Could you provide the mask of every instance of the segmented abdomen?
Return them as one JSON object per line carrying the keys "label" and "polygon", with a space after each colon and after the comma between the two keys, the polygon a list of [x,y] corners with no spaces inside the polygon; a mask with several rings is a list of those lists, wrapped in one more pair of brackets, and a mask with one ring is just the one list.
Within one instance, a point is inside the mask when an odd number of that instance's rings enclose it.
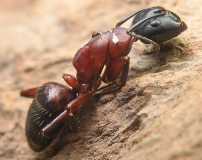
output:
{"label": "segmented abdomen", "polygon": [[57,130],[56,128],[55,130],[51,137],[44,136],[41,131],[44,126],[45,126],[57,116],[58,115],[54,114],[51,113],[47,110],[40,104],[39,103],[35,97],[30,107],[27,115],[26,126],[26,135],[28,142],[28,143],[33,150],[37,152],[41,151],[47,147],[57,135],[61,127],[62,126],[58,126]]}

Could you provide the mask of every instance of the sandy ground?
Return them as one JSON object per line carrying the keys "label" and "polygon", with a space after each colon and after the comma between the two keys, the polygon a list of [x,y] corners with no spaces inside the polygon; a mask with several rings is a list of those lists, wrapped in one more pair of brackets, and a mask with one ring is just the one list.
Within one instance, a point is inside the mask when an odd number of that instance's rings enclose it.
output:
{"label": "sandy ground", "polygon": [[[130,160],[198,160],[202,160],[202,111],[201,106],[202,90],[201,77],[202,63],[202,40],[201,17],[202,13],[200,0],[154,0],[107,0],[84,0],[59,0],[1,0],[0,11],[0,82],[0,159],[5,160],[16,159],[23,160],[50,159],[57,160]],[[64,147],[53,157],[45,157],[35,153],[28,147],[24,133],[26,114],[31,101],[19,96],[19,90],[38,85],[48,81],[56,81],[64,84],[61,77],[63,73],[74,73],[71,60],[76,51],[89,39],[93,31],[106,31],[113,27],[118,20],[132,12],[149,6],[163,6],[177,12],[185,21],[188,25],[189,29],[177,38],[178,45],[183,49],[183,53],[172,50],[168,52],[163,64],[156,68],[140,73],[135,69],[135,59],[134,52],[138,53],[140,44],[136,44],[131,54],[131,68],[127,85],[117,94],[103,97],[85,112],[81,118],[78,129],[73,133],[67,134],[64,138]],[[136,96],[136,89],[146,88],[142,94]],[[132,124],[130,128],[125,128],[128,124]]]}

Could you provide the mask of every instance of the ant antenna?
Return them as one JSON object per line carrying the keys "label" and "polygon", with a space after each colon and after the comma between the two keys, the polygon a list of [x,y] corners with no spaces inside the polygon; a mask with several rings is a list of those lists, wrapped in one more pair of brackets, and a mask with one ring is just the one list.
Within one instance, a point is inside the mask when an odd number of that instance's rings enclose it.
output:
{"label": "ant antenna", "polygon": [[140,25],[141,24],[148,20],[148,19],[152,19],[152,18],[161,16],[166,14],[166,12],[162,13],[159,13],[161,14],[151,16],[144,19],[140,21],[139,21],[132,26],[128,29],[128,32],[130,32]]}
{"label": "ant antenna", "polygon": [[130,19],[130,18],[134,17],[138,14],[147,10],[150,10],[156,8],[162,9],[164,11],[166,10],[162,7],[158,6],[157,7],[153,7],[145,9],[140,10],[140,11],[133,13],[126,17],[125,17],[121,20],[115,25],[116,27],[120,26]]}

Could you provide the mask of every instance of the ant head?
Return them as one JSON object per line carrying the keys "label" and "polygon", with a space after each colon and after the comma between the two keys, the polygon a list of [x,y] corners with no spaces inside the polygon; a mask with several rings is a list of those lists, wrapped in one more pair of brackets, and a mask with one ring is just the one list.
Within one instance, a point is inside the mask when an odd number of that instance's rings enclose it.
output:
{"label": "ant head", "polygon": [[172,11],[163,9],[158,7],[154,7],[139,13],[133,18],[132,25],[129,31],[143,36],[148,38],[158,43],[160,43],[168,40],[178,35],[187,29],[187,25],[182,21],[178,15],[173,12]]}

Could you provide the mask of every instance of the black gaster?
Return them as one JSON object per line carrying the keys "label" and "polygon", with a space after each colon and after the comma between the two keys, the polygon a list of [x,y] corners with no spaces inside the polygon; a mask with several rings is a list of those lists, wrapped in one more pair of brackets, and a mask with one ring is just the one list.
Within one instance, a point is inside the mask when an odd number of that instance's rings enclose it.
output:
{"label": "black gaster", "polygon": [[[68,88],[62,85],[57,83],[49,82],[39,88],[36,96],[32,102],[27,115],[26,124],[26,135],[28,143],[32,150],[38,152],[42,151],[50,145],[52,141],[56,138],[58,134],[63,127],[64,124],[59,124],[57,125],[49,136],[46,136],[42,134],[42,129],[54,119],[62,112],[66,109],[65,108],[69,102],[75,98],[76,96],[75,92]],[[67,119],[68,122],[71,122],[71,119]]]}
{"label": "black gaster", "polygon": [[53,132],[51,137],[47,137],[41,134],[41,131],[43,127],[54,119],[57,115],[58,114],[53,114],[39,104],[36,99],[34,99],[30,107],[27,115],[26,126],[26,135],[29,146],[35,151],[37,152],[41,151],[47,147],[57,135],[58,131],[60,130],[62,126],[61,125],[59,126],[54,131],[56,132]]}

